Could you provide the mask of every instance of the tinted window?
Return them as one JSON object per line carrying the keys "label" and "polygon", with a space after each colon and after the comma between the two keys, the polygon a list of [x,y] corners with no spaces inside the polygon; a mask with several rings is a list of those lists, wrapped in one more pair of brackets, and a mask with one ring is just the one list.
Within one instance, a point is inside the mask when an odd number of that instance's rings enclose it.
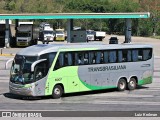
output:
{"label": "tinted window", "polygon": [[115,63],[117,58],[116,53],[116,51],[109,51],[109,62],[111,63]]}
{"label": "tinted window", "polygon": [[109,61],[109,53],[106,51],[104,51],[103,56],[103,61],[104,63],[108,63]]}
{"label": "tinted window", "polygon": [[[152,56],[152,49],[120,49],[118,50],[110,50],[86,51],[65,52],[61,52],[59,55],[54,69],[58,69],[62,67],[69,66],[87,65],[94,64],[102,64],[111,63],[115,63],[120,62],[118,63],[125,62],[134,62],[147,60],[151,58]],[[51,59],[53,59],[52,57]]]}
{"label": "tinted window", "polygon": [[43,62],[42,62],[36,65],[35,68],[35,79],[36,81],[41,79],[47,75],[48,71],[48,69],[46,61],[45,61]]}
{"label": "tinted window", "polygon": [[134,62],[138,61],[138,50],[132,50],[132,61]]}
{"label": "tinted window", "polygon": [[47,53],[40,56],[40,59],[47,59],[47,60],[49,64],[48,63],[49,67],[48,65],[49,68],[51,66],[54,59],[56,55],[56,53],[52,52],[54,53]]}
{"label": "tinted window", "polygon": [[95,52],[93,51],[89,51],[89,64],[95,64]]}
{"label": "tinted window", "polygon": [[143,52],[143,60],[146,60],[151,59],[152,55],[152,49],[144,49]]}

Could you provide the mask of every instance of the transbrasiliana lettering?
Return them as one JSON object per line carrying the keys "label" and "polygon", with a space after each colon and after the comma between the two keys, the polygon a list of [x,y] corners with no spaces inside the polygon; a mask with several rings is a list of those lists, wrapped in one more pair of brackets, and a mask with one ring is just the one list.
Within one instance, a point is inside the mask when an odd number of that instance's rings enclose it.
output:
{"label": "transbrasiliana lettering", "polygon": [[117,70],[121,70],[126,69],[126,65],[121,65],[117,66],[109,66],[95,67],[89,67],[88,70],[89,72],[93,72],[104,71]]}

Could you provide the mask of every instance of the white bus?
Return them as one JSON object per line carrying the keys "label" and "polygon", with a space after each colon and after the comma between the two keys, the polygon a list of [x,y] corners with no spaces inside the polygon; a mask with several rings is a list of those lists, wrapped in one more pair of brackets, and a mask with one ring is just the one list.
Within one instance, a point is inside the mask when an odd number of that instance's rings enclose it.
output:
{"label": "white bus", "polygon": [[82,43],[84,44],[64,44],[36,45],[29,47],[23,49],[17,53],[12,64],[11,71],[9,86],[11,93],[16,94],[30,96],[42,96],[51,95],[55,98],[59,98],[65,93],[69,93],[86,91],[106,89],[113,88],[117,88],[120,92],[126,89],[133,90],[135,89],[137,85],[143,85],[152,83],[153,73],[153,50],[152,46],[148,45],[128,44],[115,44],[111,45]]}

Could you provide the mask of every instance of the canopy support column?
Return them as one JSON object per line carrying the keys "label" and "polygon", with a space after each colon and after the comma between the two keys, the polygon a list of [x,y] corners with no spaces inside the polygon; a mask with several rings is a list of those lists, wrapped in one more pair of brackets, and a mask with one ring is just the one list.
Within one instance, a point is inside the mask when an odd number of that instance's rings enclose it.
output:
{"label": "canopy support column", "polygon": [[71,39],[71,32],[73,29],[73,19],[68,19],[67,24],[67,43],[71,43],[72,42]]}
{"label": "canopy support column", "polygon": [[9,19],[6,19],[5,22],[5,47],[10,47],[10,35],[9,26],[10,28],[9,23]]}
{"label": "canopy support column", "polygon": [[125,39],[124,43],[130,43],[131,41],[131,19],[127,18],[126,20],[125,18]]}

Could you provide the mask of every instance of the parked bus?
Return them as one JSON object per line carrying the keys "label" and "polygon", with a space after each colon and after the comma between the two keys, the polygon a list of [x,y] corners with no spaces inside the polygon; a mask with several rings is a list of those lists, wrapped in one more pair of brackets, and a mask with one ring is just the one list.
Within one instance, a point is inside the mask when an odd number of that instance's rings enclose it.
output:
{"label": "parked bus", "polygon": [[137,85],[143,85],[152,83],[153,73],[153,50],[152,46],[148,45],[128,44],[115,44],[109,45],[101,44],[97,45],[97,44],[82,43],[80,44],[62,44],[36,45],[25,48],[18,52],[15,57],[11,67],[11,73],[10,77],[9,88],[11,93],[16,94],[30,96],[42,96],[51,95],[55,98],[59,98],[65,93],[69,93],[87,91],[106,89],[112,88],[116,88],[120,91],[124,91],[125,89],[134,90]]}

